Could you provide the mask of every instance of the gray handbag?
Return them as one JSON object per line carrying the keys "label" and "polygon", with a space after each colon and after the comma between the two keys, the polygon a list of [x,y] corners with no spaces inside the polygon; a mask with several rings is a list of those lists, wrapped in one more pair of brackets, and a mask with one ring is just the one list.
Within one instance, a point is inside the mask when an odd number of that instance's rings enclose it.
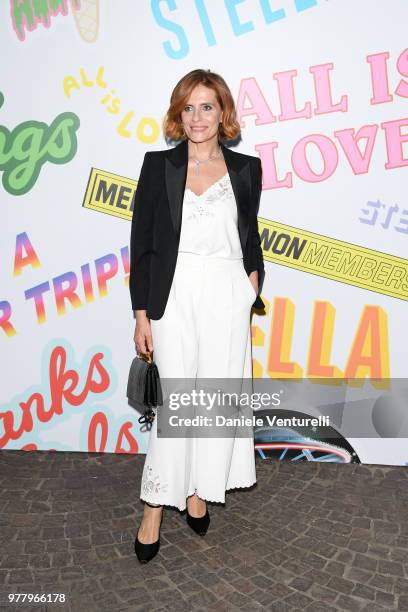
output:
{"label": "gray handbag", "polygon": [[146,424],[150,424],[154,421],[155,413],[152,408],[163,404],[162,388],[158,369],[150,355],[147,359],[144,355],[137,355],[132,361],[129,373],[127,388],[127,396],[130,400],[144,406],[144,414],[138,419],[139,423]]}

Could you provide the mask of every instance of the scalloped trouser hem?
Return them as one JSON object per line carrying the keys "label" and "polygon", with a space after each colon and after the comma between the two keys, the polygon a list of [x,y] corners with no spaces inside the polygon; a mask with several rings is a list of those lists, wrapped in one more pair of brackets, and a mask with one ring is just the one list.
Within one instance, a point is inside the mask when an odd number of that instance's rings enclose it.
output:
{"label": "scalloped trouser hem", "polygon": [[[178,505],[174,500],[168,501],[159,498],[148,498],[144,496],[141,496],[140,499],[145,502],[162,506],[167,506],[176,508],[180,511],[183,512],[187,507],[186,503]],[[189,497],[195,493],[200,498],[207,502],[214,503],[219,503],[226,504],[225,495],[220,498],[211,498],[211,494],[209,496],[198,491],[198,489],[196,489],[186,495]],[[225,491],[226,492],[230,490],[248,488],[256,484],[257,480],[256,479],[247,484],[233,485],[226,488]]]}
{"label": "scalloped trouser hem", "polygon": [[[252,384],[252,349],[250,315],[255,292],[244,268],[242,259],[229,259],[179,252],[175,271],[165,311],[161,319],[150,321],[154,352],[153,356],[163,382],[164,397],[167,382],[176,379],[225,379],[244,380],[244,390],[248,381]],[[182,511],[186,509],[186,499],[196,491],[198,496],[210,502],[225,503],[226,490],[251,487],[256,482],[254,437],[218,438],[166,438],[157,436],[157,416],[150,433],[140,490],[140,499],[149,503],[175,507]]]}

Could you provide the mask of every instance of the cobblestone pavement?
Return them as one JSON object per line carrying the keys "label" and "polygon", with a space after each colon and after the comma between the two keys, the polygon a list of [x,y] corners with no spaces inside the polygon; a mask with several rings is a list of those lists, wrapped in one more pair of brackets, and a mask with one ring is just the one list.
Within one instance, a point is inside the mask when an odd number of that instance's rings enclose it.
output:
{"label": "cobblestone pavement", "polygon": [[[144,455],[127,455],[45,452],[1,451],[0,456],[0,609],[7,611],[53,612],[64,610],[77,612],[110,611],[220,611],[252,610],[329,612],[334,610],[359,611],[408,610],[408,469],[403,467],[344,465],[317,462],[294,464],[257,458],[257,484],[250,489],[227,492],[225,505],[208,503],[212,520],[209,531],[204,539],[193,533],[185,523],[185,513],[166,507],[162,525],[160,553],[149,563],[141,566],[134,555],[134,539],[144,507],[138,496]],[[16,593],[65,593],[67,603],[29,604],[9,604],[7,594]]]}

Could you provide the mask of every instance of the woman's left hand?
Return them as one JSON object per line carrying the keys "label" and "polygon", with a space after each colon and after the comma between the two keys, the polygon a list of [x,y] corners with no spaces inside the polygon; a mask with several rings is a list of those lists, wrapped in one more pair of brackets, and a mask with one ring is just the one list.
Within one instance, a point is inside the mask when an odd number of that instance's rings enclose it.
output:
{"label": "woman's left hand", "polygon": [[258,270],[255,270],[249,274],[249,278],[252,284],[257,295],[258,295]]}

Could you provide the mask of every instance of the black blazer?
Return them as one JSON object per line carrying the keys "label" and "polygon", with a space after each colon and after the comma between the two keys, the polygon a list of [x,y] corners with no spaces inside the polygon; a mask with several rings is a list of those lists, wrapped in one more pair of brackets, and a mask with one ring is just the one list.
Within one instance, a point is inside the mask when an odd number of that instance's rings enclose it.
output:
{"label": "black blazer", "polygon": [[[184,140],[172,149],[146,152],[131,207],[133,211],[130,240],[130,267],[129,286],[132,306],[133,310],[144,309],[150,319],[157,320],[163,316],[170,291],[176,265],[181,227],[183,200],[187,176],[188,154],[188,141]],[[262,166],[259,158],[230,150],[221,141],[220,143],[237,203],[238,213],[238,227],[243,256],[243,263],[248,276],[252,270],[258,270],[259,288],[253,307],[262,309],[265,305],[260,296],[265,275],[262,249],[257,223],[257,216],[262,188]]]}

